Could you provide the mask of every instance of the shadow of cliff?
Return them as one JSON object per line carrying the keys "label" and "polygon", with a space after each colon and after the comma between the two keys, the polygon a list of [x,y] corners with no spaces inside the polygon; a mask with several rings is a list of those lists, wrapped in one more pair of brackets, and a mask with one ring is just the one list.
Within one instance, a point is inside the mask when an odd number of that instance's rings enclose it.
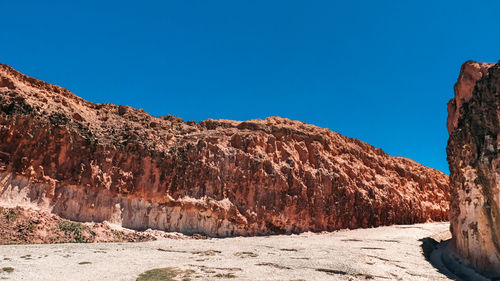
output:
{"label": "shadow of cliff", "polygon": [[500,281],[500,278],[488,278],[478,273],[472,268],[466,265],[466,263],[457,257],[449,250],[448,245],[451,239],[445,240],[439,242],[431,237],[426,237],[419,240],[421,243],[422,253],[428,262],[440,272],[451,280],[468,281],[486,281],[490,280],[495,281]]}
{"label": "shadow of cliff", "polygon": [[[426,237],[419,240],[421,243],[422,253],[427,261],[437,269],[440,273],[444,275],[448,278],[452,280],[463,281],[468,281],[465,279],[463,279],[457,276],[450,271],[446,267],[443,262],[436,262],[435,258],[431,256],[439,247],[444,245],[440,245],[441,243],[430,237]],[[441,257],[435,257],[440,258]]]}

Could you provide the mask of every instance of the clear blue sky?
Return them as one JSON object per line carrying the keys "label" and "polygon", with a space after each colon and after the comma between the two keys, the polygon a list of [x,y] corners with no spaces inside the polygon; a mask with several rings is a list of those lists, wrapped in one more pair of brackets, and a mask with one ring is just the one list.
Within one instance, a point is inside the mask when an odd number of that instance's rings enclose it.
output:
{"label": "clear blue sky", "polygon": [[495,62],[500,59],[500,1],[242,1],[192,0],[188,1],[78,1],[9,1],[2,1],[2,21],[0,35],[0,60],[29,75],[67,88],[87,100],[131,105],[157,116],[171,114],[190,120],[200,121],[209,118],[221,118],[243,120],[277,115],[318,125],[367,142],[393,155],[409,157],[428,166],[448,172],[445,149],[447,139],[446,122],[446,103],[453,95],[453,86],[462,63],[468,59]]}

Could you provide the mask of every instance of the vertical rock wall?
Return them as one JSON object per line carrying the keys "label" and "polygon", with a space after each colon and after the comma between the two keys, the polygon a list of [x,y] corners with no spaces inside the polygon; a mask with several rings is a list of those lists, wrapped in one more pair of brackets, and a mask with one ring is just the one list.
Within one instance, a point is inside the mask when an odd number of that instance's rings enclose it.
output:
{"label": "vertical rock wall", "polygon": [[496,64],[477,63],[470,61],[463,65],[457,82],[455,86],[455,98],[448,103],[448,130],[450,134],[447,149],[450,172],[451,197],[450,214],[451,231],[453,236],[452,248],[456,254],[482,273],[489,276],[500,276],[500,160],[498,152],[498,144],[500,129],[499,117],[500,111],[500,66]]}
{"label": "vertical rock wall", "polygon": [[423,222],[448,219],[449,193],[448,177],[443,173],[402,157],[392,157],[381,150],[359,140],[346,137],[326,129],[279,117],[245,121],[211,120],[186,122],[175,116],[154,117],[141,110],[109,104],[97,104],[83,100],[67,90],[24,75],[5,65],[0,64],[0,206],[30,205],[49,210],[65,218],[81,221],[110,221],[135,229],[151,228],[188,233],[200,232],[216,236],[292,233]]}

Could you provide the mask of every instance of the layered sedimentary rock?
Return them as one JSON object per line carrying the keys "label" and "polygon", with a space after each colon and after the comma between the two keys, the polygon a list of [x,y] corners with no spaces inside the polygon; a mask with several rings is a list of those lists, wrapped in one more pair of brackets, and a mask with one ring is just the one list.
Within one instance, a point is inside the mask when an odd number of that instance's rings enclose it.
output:
{"label": "layered sedimentary rock", "polygon": [[470,61],[463,65],[457,82],[455,86],[455,98],[448,103],[448,130],[450,134],[447,149],[450,172],[451,199],[450,212],[451,231],[453,236],[451,247],[456,254],[484,274],[492,276],[500,276],[500,180],[500,159],[498,153],[498,135],[500,131],[499,117],[500,111],[500,66],[496,64],[479,63]]}
{"label": "layered sedimentary rock", "polygon": [[392,157],[368,144],[319,127],[278,117],[246,121],[208,120],[198,123],[171,116],[156,117],[130,107],[91,103],[74,95],[67,90],[26,76],[5,65],[0,65],[0,206],[28,206],[48,210],[65,218],[80,221],[108,221],[135,229],[151,228],[188,233],[201,233],[220,236],[303,232],[422,222],[447,219],[449,194],[448,176],[403,157]]}

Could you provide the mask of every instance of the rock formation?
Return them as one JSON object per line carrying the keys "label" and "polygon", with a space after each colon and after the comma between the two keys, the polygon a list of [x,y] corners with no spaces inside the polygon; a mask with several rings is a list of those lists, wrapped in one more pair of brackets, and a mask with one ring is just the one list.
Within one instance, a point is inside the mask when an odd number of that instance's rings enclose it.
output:
{"label": "rock formation", "polygon": [[498,152],[498,135],[500,131],[499,117],[500,111],[500,66],[496,64],[479,63],[470,61],[463,65],[457,82],[455,86],[455,98],[448,103],[448,130],[450,134],[447,149],[450,172],[451,199],[450,212],[450,227],[453,237],[451,245],[453,251],[461,258],[482,273],[487,275],[500,277],[500,180],[500,158]]}
{"label": "rock formation", "polygon": [[278,117],[247,121],[207,120],[198,123],[171,116],[154,117],[132,107],[90,103],[76,96],[67,90],[24,75],[5,65],[0,65],[0,204],[5,207],[24,206],[48,210],[67,219],[79,221],[112,222],[134,230],[150,228],[187,233],[202,233],[217,236],[289,233],[424,222],[430,220],[446,220],[448,216],[449,184],[445,174],[402,157],[391,157],[381,150],[359,140],[346,137],[326,129]]}
{"label": "rock formation", "polygon": [[177,233],[169,233],[157,230],[135,231],[119,227],[106,222],[98,223],[90,222],[86,223],[74,222],[62,219],[58,216],[43,210],[28,209],[19,207],[11,208],[6,208],[0,207],[0,245],[5,244],[57,243],[78,243],[101,242],[136,242],[151,241],[161,239],[182,239],[191,238],[198,239],[207,237],[194,236],[187,236]]}

